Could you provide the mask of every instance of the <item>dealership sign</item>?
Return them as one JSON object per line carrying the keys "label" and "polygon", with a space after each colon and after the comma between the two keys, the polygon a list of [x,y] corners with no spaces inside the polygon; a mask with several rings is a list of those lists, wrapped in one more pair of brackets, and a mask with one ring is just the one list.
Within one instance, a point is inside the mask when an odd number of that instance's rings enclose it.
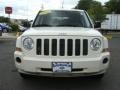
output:
{"label": "dealership sign", "polygon": [[5,13],[8,14],[12,14],[12,7],[5,7]]}

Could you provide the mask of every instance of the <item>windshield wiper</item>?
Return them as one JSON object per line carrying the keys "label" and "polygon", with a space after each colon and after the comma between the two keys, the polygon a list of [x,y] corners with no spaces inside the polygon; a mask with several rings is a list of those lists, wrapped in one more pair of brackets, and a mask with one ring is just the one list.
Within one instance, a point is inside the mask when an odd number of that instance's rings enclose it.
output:
{"label": "windshield wiper", "polygon": [[65,27],[69,26],[70,27],[81,27],[78,25],[71,25],[67,24],[69,25],[57,25],[55,26],[60,26],[63,27],[61,26]]}
{"label": "windshield wiper", "polygon": [[51,27],[51,25],[45,24],[41,24],[39,25],[35,25],[32,27]]}
{"label": "windshield wiper", "polygon": [[68,25],[70,24],[66,25],[50,25],[46,24],[43,24],[39,25],[35,25],[32,27],[82,27],[79,25]]}

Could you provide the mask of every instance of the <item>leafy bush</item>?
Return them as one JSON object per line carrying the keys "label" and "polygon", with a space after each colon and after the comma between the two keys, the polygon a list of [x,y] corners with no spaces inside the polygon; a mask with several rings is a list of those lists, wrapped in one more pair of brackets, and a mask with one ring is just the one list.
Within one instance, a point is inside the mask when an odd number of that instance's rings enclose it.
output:
{"label": "leafy bush", "polygon": [[0,16],[0,22],[3,23],[10,23],[10,19],[6,17]]}
{"label": "leafy bush", "polygon": [[16,24],[12,24],[9,26],[13,29],[11,30],[16,32],[19,31],[19,26]]}

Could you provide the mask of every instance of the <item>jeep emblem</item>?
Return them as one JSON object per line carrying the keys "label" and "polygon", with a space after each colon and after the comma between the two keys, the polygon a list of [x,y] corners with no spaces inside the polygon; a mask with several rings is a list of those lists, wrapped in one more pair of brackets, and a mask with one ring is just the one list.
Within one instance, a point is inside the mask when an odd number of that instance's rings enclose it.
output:
{"label": "jeep emblem", "polygon": [[67,35],[67,33],[59,33],[59,35]]}

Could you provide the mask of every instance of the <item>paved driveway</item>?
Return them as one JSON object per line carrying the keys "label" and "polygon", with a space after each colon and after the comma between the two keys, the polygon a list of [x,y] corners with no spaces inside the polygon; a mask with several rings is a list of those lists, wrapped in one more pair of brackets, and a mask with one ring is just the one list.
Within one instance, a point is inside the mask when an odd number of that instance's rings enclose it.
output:
{"label": "paved driveway", "polygon": [[85,78],[81,77],[75,78],[56,78],[40,77],[32,78],[28,80],[23,80],[19,75],[14,65],[13,54],[13,53],[15,49],[15,39],[1,40],[0,41],[0,90],[120,90],[120,38],[113,38],[113,39],[109,41],[109,43],[111,51],[111,62],[110,67],[107,74],[103,79],[104,80],[98,81],[92,78],[87,77]]}

